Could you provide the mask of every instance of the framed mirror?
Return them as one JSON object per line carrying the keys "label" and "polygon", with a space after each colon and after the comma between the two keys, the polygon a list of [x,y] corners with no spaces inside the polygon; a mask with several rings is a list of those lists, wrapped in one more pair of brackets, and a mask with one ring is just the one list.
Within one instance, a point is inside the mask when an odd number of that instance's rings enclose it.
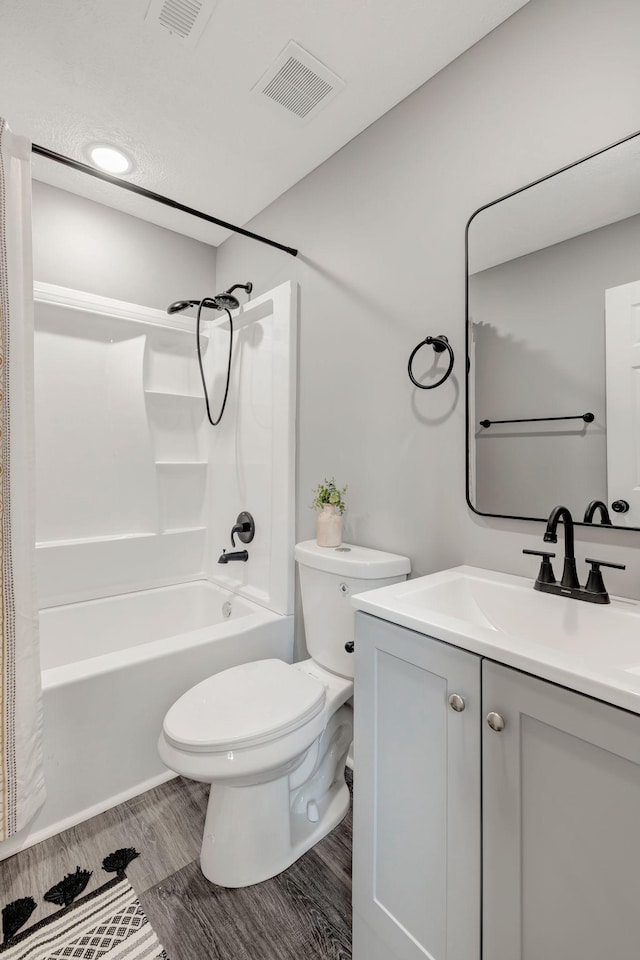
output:
{"label": "framed mirror", "polygon": [[466,229],[467,452],[467,501],[476,514],[545,521],[556,503],[569,507],[576,522],[609,522],[614,526],[640,530],[640,132],[480,208],[471,216]]}

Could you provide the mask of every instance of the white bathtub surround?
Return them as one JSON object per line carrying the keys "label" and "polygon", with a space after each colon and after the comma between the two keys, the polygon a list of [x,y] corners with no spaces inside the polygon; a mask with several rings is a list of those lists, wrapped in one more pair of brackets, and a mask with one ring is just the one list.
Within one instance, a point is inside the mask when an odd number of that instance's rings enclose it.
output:
{"label": "white bathtub surround", "polygon": [[196,682],[219,670],[267,656],[291,661],[293,641],[292,618],[280,616],[202,580],[183,584],[47,609],[41,613],[41,640],[43,664],[45,777],[48,785],[48,800],[28,830],[0,845],[0,860],[97,814],[172,777],[157,755],[156,742],[167,707]]}
{"label": "white bathtub surround", "polygon": [[[0,845],[0,859],[127,799],[172,776],[158,759],[157,740],[166,710],[192,685],[228,667],[263,658],[292,659],[295,382],[297,292],[287,283],[238,310],[230,397],[222,424],[216,430],[207,425],[196,357],[194,319],[48,285],[36,284],[36,326],[37,562],[41,601],[47,802],[28,830]],[[257,524],[247,563],[216,564],[241,508],[251,511]],[[219,318],[205,324],[203,345],[215,406],[219,363],[226,362],[228,333]]]}
{"label": "white bathtub surround", "polygon": [[[294,613],[295,465],[297,332],[298,285],[287,282],[244,304],[234,315],[234,352],[227,406],[220,426],[206,430],[209,462],[213,465],[207,521],[209,531],[206,566],[207,575],[219,584],[280,614]],[[209,324],[208,379],[223,390],[225,380],[228,330],[226,314]],[[223,548],[231,551],[230,531],[240,511],[250,511],[256,523],[256,536],[248,546],[249,562],[217,563]]]}
{"label": "white bathtub surround", "polygon": [[[36,395],[38,583],[41,605],[48,606],[169,584],[205,576],[277,612],[293,614],[293,579],[297,286],[287,282],[243,305],[234,315],[235,336],[229,396],[223,421],[214,429],[207,424],[195,349],[195,319],[38,282],[36,286]],[[214,407],[224,386],[228,345],[227,314],[213,319],[203,322],[202,348]],[[230,531],[240,510],[249,510],[256,520],[256,536],[249,549],[249,563],[223,566],[216,562],[223,548],[230,549]]]}
{"label": "white bathtub surround", "polygon": [[198,373],[195,358],[195,331],[193,318],[172,318],[161,311],[47,284],[35,283],[35,367],[37,538],[38,588],[42,607],[178,582],[203,576],[206,539],[205,510],[207,474],[202,398],[198,394]]}
{"label": "white bathtub surround", "polygon": [[38,621],[34,571],[34,547],[35,537],[33,471],[34,452],[33,403],[33,309],[31,243],[31,196],[30,141],[14,135],[0,117],[0,521],[1,632],[0,643],[0,841],[13,836],[30,821],[45,799],[42,771],[42,718],[38,640]]}

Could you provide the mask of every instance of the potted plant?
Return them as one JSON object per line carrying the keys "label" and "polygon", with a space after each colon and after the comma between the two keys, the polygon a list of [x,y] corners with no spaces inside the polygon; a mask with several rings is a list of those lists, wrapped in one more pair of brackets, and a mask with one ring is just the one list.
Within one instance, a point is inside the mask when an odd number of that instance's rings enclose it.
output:
{"label": "potted plant", "polygon": [[317,542],[319,546],[328,547],[338,547],[342,541],[342,516],[345,510],[343,496],[347,490],[347,486],[340,489],[336,486],[334,478],[326,479],[313,490],[314,498],[309,508],[322,510],[317,519]]}

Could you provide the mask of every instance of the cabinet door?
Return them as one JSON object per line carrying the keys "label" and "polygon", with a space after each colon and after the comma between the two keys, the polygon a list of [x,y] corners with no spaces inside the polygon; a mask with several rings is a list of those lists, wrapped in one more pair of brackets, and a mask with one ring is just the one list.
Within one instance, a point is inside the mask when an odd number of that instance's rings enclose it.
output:
{"label": "cabinet door", "polygon": [[489,960],[600,960],[611,957],[638,957],[640,947],[640,717],[485,660],[483,664],[483,712],[496,711],[505,721],[503,732],[495,732],[483,722],[483,856],[484,892],[483,956]]}
{"label": "cabinet door", "polygon": [[[480,659],[474,655],[360,612],[356,617],[354,831],[354,960],[478,960],[480,947]],[[452,693],[464,699],[464,709],[457,713],[447,702]]]}

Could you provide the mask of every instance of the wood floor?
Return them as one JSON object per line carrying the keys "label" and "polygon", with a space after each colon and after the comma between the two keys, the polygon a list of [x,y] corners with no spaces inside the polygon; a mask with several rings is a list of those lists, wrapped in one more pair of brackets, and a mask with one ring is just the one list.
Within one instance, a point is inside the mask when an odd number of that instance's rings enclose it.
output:
{"label": "wood floor", "polygon": [[284,873],[260,885],[233,890],[216,887],[202,876],[198,861],[208,790],[208,786],[178,778],[0,863],[0,907],[22,896],[33,896],[39,904],[30,924],[58,909],[42,900],[43,892],[78,866],[95,871],[85,892],[100,886],[108,877],[101,868],[102,859],[117,848],[134,846],[142,855],[128,866],[127,874],[155,931],[172,960],[351,960],[351,810],[340,825]]}

